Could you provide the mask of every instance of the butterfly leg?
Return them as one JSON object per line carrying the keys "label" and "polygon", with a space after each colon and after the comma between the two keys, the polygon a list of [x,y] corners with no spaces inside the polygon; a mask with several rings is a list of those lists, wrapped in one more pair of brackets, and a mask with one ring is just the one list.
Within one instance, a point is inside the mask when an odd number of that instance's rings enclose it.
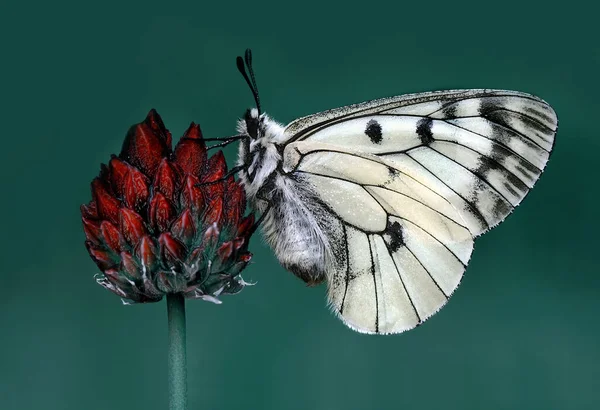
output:
{"label": "butterfly leg", "polygon": [[212,181],[202,182],[194,186],[199,187],[220,183],[225,181],[230,177],[247,168],[247,166],[245,165],[238,165],[240,166],[236,166],[229,171],[222,177],[218,179]]}

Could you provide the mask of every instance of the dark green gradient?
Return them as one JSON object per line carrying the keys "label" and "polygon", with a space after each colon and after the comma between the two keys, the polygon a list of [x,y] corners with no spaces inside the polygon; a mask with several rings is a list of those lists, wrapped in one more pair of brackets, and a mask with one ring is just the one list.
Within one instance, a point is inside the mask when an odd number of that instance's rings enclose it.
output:
{"label": "dark green gradient", "polygon": [[[513,1],[496,2],[398,1],[385,6],[375,2],[188,2],[187,6],[163,2],[33,2],[0,6],[1,78],[1,209],[0,410],[167,409],[167,303],[128,306],[93,282],[96,269],[84,248],[78,205],[90,199],[89,183],[112,152],[118,152],[128,127],[156,108],[177,140],[192,120],[200,123],[206,137],[234,135],[236,119],[254,102],[233,60],[248,46],[254,49],[254,64],[265,110],[282,123],[317,111],[374,98],[435,89],[470,88],[502,88],[530,92],[550,102],[561,120],[556,148],[544,175],[527,199],[505,223],[476,241],[476,248],[465,279],[447,307],[418,329],[393,337],[362,336],[347,329],[325,307],[325,287],[309,288],[281,268],[269,249],[256,237],[252,247],[255,257],[243,278],[259,282],[218,306],[204,301],[187,302],[189,409],[299,409],[348,410],[376,409],[595,410],[600,408],[600,273],[598,244],[600,63],[597,24],[598,8],[581,2]],[[225,150],[231,165],[236,149]]]}

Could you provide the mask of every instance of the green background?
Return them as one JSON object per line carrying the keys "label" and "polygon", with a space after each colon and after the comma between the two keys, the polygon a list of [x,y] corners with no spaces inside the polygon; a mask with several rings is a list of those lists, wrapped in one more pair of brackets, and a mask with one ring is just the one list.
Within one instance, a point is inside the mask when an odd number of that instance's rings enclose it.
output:
{"label": "green background", "polygon": [[[205,136],[216,137],[235,134],[235,122],[254,101],[234,65],[234,57],[251,46],[264,109],[281,123],[325,109],[374,98],[428,90],[458,88],[504,88],[534,93],[554,105],[560,120],[558,140],[547,170],[529,197],[503,225],[479,239],[464,282],[447,307],[421,327],[402,335],[383,337],[360,335],[349,330],[326,309],[324,286],[312,290],[280,267],[270,250],[257,237],[253,244],[254,261],[243,277],[259,283],[217,306],[203,301],[188,302],[189,409],[600,409],[600,274],[598,252],[598,109],[600,61],[596,11],[581,2],[510,2],[396,2],[392,4],[264,1],[233,3],[227,1],[178,3],[166,2],[24,2],[0,5],[1,196],[0,409],[166,409],[166,303],[128,306],[93,282],[97,269],[85,252],[78,205],[90,199],[89,183],[112,152],[118,152],[129,125],[141,121],[152,106],[157,109],[176,140],[192,120],[201,123]],[[234,146],[226,150],[230,162],[235,156]]]}

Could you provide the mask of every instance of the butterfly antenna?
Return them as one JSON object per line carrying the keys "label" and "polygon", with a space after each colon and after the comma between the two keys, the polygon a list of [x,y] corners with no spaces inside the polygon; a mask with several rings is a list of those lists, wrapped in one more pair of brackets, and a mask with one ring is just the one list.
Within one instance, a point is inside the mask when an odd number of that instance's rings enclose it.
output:
{"label": "butterfly antenna", "polygon": [[[262,113],[258,91],[256,83],[254,71],[252,67],[252,54],[250,49],[246,49],[245,56],[244,60],[240,55],[236,59],[236,64],[239,71],[243,76],[253,95],[260,116],[261,112]],[[246,71],[246,66],[247,66],[250,77]]]}

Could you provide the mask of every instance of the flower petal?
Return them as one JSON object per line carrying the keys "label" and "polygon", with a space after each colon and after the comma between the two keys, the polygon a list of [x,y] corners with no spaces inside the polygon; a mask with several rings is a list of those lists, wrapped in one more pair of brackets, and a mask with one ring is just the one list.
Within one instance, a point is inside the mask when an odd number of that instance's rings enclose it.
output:
{"label": "flower petal", "polygon": [[146,234],[146,231],[143,220],[135,211],[125,208],[120,208],[119,229],[123,237],[130,246],[135,247],[143,236]]}
{"label": "flower petal", "polygon": [[82,214],[82,217],[89,219],[98,219],[98,214],[96,204],[96,203],[92,201],[88,204],[83,204],[80,206],[80,210]]}
{"label": "flower petal", "polygon": [[172,137],[170,132],[166,128],[162,119],[155,109],[151,109],[146,117],[145,121],[160,137],[164,142],[167,147],[169,152],[171,152]]}
{"label": "flower petal", "polygon": [[121,259],[121,270],[130,277],[128,278],[135,281],[140,281],[142,278],[141,270],[137,262],[133,256],[129,252],[125,252],[125,251],[120,253]]}
{"label": "flower petal", "polygon": [[229,241],[224,243],[218,248],[217,254],[222,261],[224,261],[230,258],[233,253],[234,248],[233,243],[234,242]]}
{"label": "flower petal", "polygon": [[185,179],[184,185],[181,194],[181,205],[184,207],[189,208],[195,213],[201,213],[205,206],[205,201],[204,194],[202,189],[198,187],[199,182],[197,178],[191,175],[187,175]]}
{"label": "flower petal", "polygon": [[224,224],[236,226],[240,221],[246,209],[246,204],[244,191],[242,186],[234,181],[232,177],[231,181],[227,181],[224,195],[225,201],[225,213],[224,217],[225,221]]}
{"label": "flower petal", "polygon": [[110,180],[113,191],[120,197],[123,197],[125,179],[129,171],[130,166],[126,163],[117,157],[113,155],[109,163],[109,168]]}
{"label": "flower petal", "polygon": [[93,219],[82,216],[82,220],[83,224],[84,232],[87,240],[97,246],[101,244],[101,240],[102,234],[100,228],[100,223]]}
{"label": "flower petal", "polygon": [[245,238],[249,235],[251,230],[255,223],[254,214],[251,214],[242,219],[242,220],[238,226],[238,228],[236,236]]}
{"label": "flower petal", "polygon": [[107,221],[103,221],[100,226],[102,237],[106,245],[113,251],[117,254],[121,252],[120,238],[119,231],[113,224]]}
{"label": "flower petal", "polygon": [[170,133],[165,129],[161,119],[153,109],[143,123],[132,126],[129,130],[126,137],[119,157],[134,166],[138,168],[148,176],[153,178],[160,163],[163,158],[169,155],[170,151]]}
{"label": "flower petal", "polygon": [[99,178],[95,178],[92,183],[92,193],[93,199],[96,204],[99,218],[106,219],[114,223],[118,223],[118,219],[120,203],[117,199],[110,195],[104,183]]}
{"label": "flower petal", "polygon": [[163,265],[168,269],[172,269],[176,271],[180,270],[186,254],[186,246],[176,239],[169,233],[164,233],[160,235],[159,240],[160,254]]}
{"label": "flower petal", "polygon": [[118,264],[118,259],[114,253],[108,250],[101,247],[96,246],[92,243],[90,241],[86,241],[86,247],[92,259],[100,269],[100,270],[104,271],[108,269],[113,267]]}
{"label": "flower petal", "polygon": [[161,192],[165,197],[172,201],[176,201],[176,195],[180,188],[181,176],[177,167],[166,158],[164,158],[159,165],[154,181],[154,187],[155,191]]}
{"label": "flower petal", "polygon": [[167,198],[162,193],[158,192],[152,197],[149,207],[149,220],[152,227],[156,232],[163,232],[168,231],[171,223],[176,216],[176,212],[175,208]]}
{"label": "flower petal", "polygon": [[148,179],[138,170],[132,167],[125,179],[124,190],[124,196],[125,202],[129,208],[131,208],[139,212],[144,206],[149,196]]}
{"label": "flower petal", "polygon": [[183,244],[189,245],[193,239],[196,232],[196,228],[194,222],[194,218],[190,210],[186,209],[173,224],[171,228],[171,231],[174,237],[181,241]]}
{"label": "flower petal", "polygon": [[203,216],[203,226],[207,226],[211,225],[215,222],[220,228],[223,212],[223,198],[220,196],[212,198],[206,205],[206,210]]}
{"label": "flower petal", "polygon": [[222,151],[218,151],[209,158],[206,164],[206,168],[205,168],[200,181],[205,182],[213,181],[221,179],[226,175],[227,171],[227,167],[224,155]]}
{"label": "flower petal", "polygon": [[199,125],[192,122],[190,126],[175,148],[174,154],[176,163],[180,166],[185,174],[190,175],[199,176],[204,167],[206,162],[207,152],[206,148]]}
{"label": "flower petal", "polygon": [[138,245],[135,250],[135,254],[139,261],[140,261],[143,275],[147,276],[154,272],[157,266],[158,260],[158,251],[156,246],[153,240],[150,236],[146,235],[140,241]]}

